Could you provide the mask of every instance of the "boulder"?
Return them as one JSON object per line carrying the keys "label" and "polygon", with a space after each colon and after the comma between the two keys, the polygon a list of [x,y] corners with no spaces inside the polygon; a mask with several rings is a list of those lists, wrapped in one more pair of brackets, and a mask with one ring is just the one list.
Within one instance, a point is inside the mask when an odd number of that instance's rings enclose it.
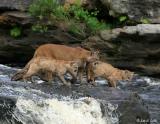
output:
{"label": "boulder", "polygon": [[130,20],[133,20],[137,22],[143,22],[143,20],[146,20],[151,23],[160,23],[160,19],[159,17],[160,13],[160,9],[159,4],[160,6],[160,1],[158,0],[126,0],[100,0],[107,10],[106,11],[108,14],[108,10],[111,16],[119,16],[124,15],[128,16]]}
{"label": "boulder", "polygon": [[140,73],[147,75],[153,75],[158,76],[160,73],[160,63],[159,65],[160,57],[160,51],[159,47],[160,47],[159,41],[160,35],[160,25],[158,24],[140,24],[136,26],[126,26],[123,28],[118,28],[111,30],[106,30],[100,31],[99,35],[89,37],[84,43],[83,41],[83,46],[87,48],[92,48],[100,50],[101,55],[101,59],[108,62],[117,67],[122,68],[127,68]]}

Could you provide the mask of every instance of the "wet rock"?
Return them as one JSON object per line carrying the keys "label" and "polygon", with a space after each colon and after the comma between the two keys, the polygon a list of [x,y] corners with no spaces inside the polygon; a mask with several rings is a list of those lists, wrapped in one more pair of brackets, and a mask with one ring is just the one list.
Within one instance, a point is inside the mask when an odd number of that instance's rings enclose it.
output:
{"label": "wet rock", "polygon": [[120,68],[127,68],[141,73],[147,75],[151,75],[158,76],[160,73],[160,67],[159,63],[160,59],[160,51],[159,47],[160,47],[159,41],[160,35],[160,25],[158,24],[140,24],[136,26],[126,26],[123,28],[118,28],[111,30],[107,30],[101,31],[98,35],[89,37],[84,43],[83,41],[83,46],[87,48],[94,48],[100,50],[102,60],[107,61],[113,65]]}
{"label": "wet rock", "polygon": [[101,0],[102,4],[109,10],[109,14],[112,16],[118,16],[125,15],[129,17],[129,19],[139,22],[146,20],[152,23],[160,23],[160,17],[159,19],[160,12],[159,8],[160,2],[159,0],[140,0],[142,1],[136,0]]}
{"label": "wet rock", "polygon": [[[29,100],[31,99],[38,100],[39,97],[50,98],[54,95],[54,96],[58,96],[59,98],[63,96],[68,97],[72,97],[70,98],[75,99],[85,97],[89,97],[94,98],[100,102],[103,115],[104,116],[112,116],[118,117],[119,123],[122,124],[136,124],[137,119],[141,119],[145,120],[150,119],[150,117],[149,113],[145,104],[139,95],[128,91],[124,91],[119,89],[111,88],[107,87],[107,85],[99,85],[95,87],[91,85],[87,84],[77,85],[79,84],[73,84],[71,89],[65,86],[58,86],[55,81],[55,83],[51,86],[50,84],[50,86],[44,83],[40,84],[32,84],[21,82],[14,82],[10,81],[10,76],[17,70],[10,68],[1,65],[0,68],[1,75],[0,80],[0,95],[7,98],[17,99],[19,96],[27,98]],[[86,104],[90,104],[90,102],[85,100]],[[96,117],[95,112],[91,114],[95,116],[93,117]],[[4,111],[2,107],[1,112],[3,112]],[[33,93],[33,95],[30,94]],[[26,92],[21,92],[24,91]]]}
{"label": "wet rock", "polygon": [[12,97],[8,97],[6,96],[0,95],[0,111],[1,109],[0,114],[1,114],[0,121],[1,124],[13,123],[22,124],[15,120],[12,116],[12,113],[14,110],[16,106],[16,99]]}

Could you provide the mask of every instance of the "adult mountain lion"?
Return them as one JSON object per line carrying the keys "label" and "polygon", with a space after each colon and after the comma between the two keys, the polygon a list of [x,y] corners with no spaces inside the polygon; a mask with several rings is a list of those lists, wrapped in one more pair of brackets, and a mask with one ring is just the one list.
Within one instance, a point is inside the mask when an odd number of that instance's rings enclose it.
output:
{"label": "adult mountain lion", "polygon": [[[46,44],[39,46],[36,50],[34,54],[33,58],[40,57],[45,57],[54,59],[58,60],[73,61],[78,61],[80,62],[80,66],[78,70],[78,73],[80,81],[82,80],[82,71],[83,73],[85,69],[87,64],[92,61],[98,60],[99,59],[98,54],[97,52],[92,52],[84,49],[80,47],[70,47],[65,45],[51,44]],[[12,78],[12,80],[17,80],[21,78],[22,80],[22,74],[23,76],[25,72],[26,73],[25,69],[27,66],[26,64],[26,66],[22,71],[15,74]],[[46,76],[50,75],[49,77],[53,76],[51,75],[53,74],[49,72],[45,74],[48,75]],[[46,79],[48,79],[43,76],[44,80]]]}

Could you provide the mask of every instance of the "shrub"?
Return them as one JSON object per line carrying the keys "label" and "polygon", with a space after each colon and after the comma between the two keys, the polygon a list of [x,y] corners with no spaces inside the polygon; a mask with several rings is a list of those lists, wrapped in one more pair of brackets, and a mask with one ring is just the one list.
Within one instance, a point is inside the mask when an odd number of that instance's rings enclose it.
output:
{"label": "shrub", "polygon": [[71,32],[73,34],[74,34],[85,37],[86,36],[85,29],[85,25],[78,23],[77,23],[72,20],[71,20],[68,28],[70,29],[68,29],[70,33]]}
{"label": "shrub", "polygon": [[95,33],[96,31],[101,30],[107,28],[106,24],[104,22],[100,22],[96,17],[99,12],[96,10],[92,12],[89,12],[82,7],[78,4],[74,4],[76,5],[72,5],[69,9],[69,11],[68,9],[69,13],[74,14],[72,15],[74,19],[80,22],[84,22],[86,25],[90,30],[90,31]]}
{"label": "shrub", "polygon": [[127,19],[127,16],[120,16],[119,19],[120,24],[121,23],[127,21],[128,17]]}
{"label": "shrub", "polygon": [[58,4],[59,5],[57,0],[37,0],[32,4],[30,5],[29,10],[30,14],[33,16],[42,18],[46,16],[50,16],[50,13],[51,15],[54,11],[56,7],[57,9]]}
{"label": "shrub", "polygon": [[10,31],[10,35],[15,38],[19,38],[17,37],[21,36],[22,32],[20,27],[14,26],[16,27],[13,27]]}
{"label": "shrub", "polygon": [[[109,28],[104,22],[100,22],[96,17],[98,13],[98,11],[97,10],[90,12],[86,10],[82,7],[81,6],[79,0],[73,5],[65,6],[61,5],[56,1],[58,0],[38,0],[32,4],[29,8],[29,11],[31,15],[39,18],[39,20],[43,20],[44,18],[50,20],[51,20],[52,24],[54,24],[54,21],[58,21],[60,20],[64,21],[68,21],[70,24],[68,28],[70,28],[69,31],[77,33],[78,34],[83,33],[86,31],[81,31],[80,26],[78,26],[78,24],[85,23],[86,26],[89,31],[93,33],[97,32],[99,30]],[[34,26],[32,30],[35,30],[35,27],[37,30],[37,26]],[[69,22],[70,21],[72,22]],[[38,27],[39,29],[39,26]]]}

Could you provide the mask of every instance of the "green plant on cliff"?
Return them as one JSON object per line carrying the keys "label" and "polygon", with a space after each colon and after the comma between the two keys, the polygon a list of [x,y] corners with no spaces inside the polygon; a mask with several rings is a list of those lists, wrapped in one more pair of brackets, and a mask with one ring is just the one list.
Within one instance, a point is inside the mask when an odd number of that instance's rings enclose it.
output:
{"label": "green plant on cliff", "polygon": [[[84,9],[80,4],[80,1],[78,0],[77,1],[74,5],[65,6],[61,5],[56,1],[58,0],[38,0],[32,4],[29,8],[29,11],[31,15],[38,18],[39,19],[38,23],[41,24],[39,23],[45,20],[46,22],[47,22],[49,20],[50,23],[54,25],[55,23],[53,22],[58,21],[68,21],[68,23],[71,23],[68,28],[71,28],[70,31],[74,33],[79,33],[85,32],[83,31],[81,32],[81,26],[78,26],[78,22],[79,24],[83,23],[86,25],[86,29],[90,32],[94,33],[99,30],[109,28],[106,24],[107,23],[102,22],[97,19],[98,10],[97,10],[90,12],[89,11]],[[47,21],[46,20],[44,19],[47,19]],[[46,24],[47,27],[47,23]],[[73,21],[70,21],[71,20]],[[77,25],[74,25],[75,24]]]}
{"label": "green plant on cliff", "polygon": [[149,19],[142,17],[140,20],[141,23],[144,24],[149,24],[150,23]]}
{"label": "green plant on cliff", "polygon": [[37,32],[38,32],[42,33],[47,32],[48,28],[47,26],[39,24],[34,24],[36,25],[32,25],[32,31]]}
{"label": "green plant on cliff", "polygon": [[40,19],[47,16],[47,17],[51,15],[57,7],[59,5],[57,1],[58,0],[38,0],[34,1],[34,3],[30,5],[29,10],[29,11],[32,16],[39,17]]}
{"label": "green plant on cliff", "polygon": [[10,30],[10,35],[15,38],[16,38],[20,37],[22,33],[22,29],[19,27],[16,26],[11,29]]}
{"label": "green plant on cliff", "polygon": [[127,21],[128,17],[127,19],[127,16],[120,16],[119,18],[119,22],[122,22],[120,23]]}
{"label": "green plant on cliff", "polygon": [[72,19],[73,17],[76,21],[83,22],[84,22],[88,28],[88,30],[89,28],[91,32],[95,32],[99,30],[106,29],[107,27],[105,23],[104,22],[100,22],[96,17],[99,12],[98,10],[97,10],[90,12],[86,10],[78,4],[77,4],[70,6],[70,8],[68,9],[69,13],[73,14],[72,15]]}

